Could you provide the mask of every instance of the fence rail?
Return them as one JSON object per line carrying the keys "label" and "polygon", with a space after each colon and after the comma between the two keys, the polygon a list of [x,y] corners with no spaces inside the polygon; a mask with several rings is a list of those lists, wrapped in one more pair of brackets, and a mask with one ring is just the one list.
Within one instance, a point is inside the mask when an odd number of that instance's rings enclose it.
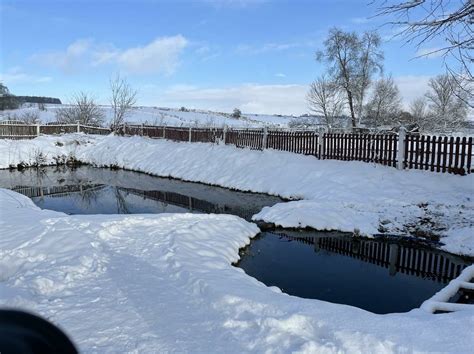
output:
{"label": "fence rail", "polygon": [[447,137],[424,135],[373,134],[324,133],[308,130],[280,130],[254,129],[179,128],[175,127],[149,126],[133,126],[125,125],[120,132],[125,135],[140,135],[164,138],[176,141],[216,143],[220,141],[226,144],[234,145],[240,148],[248,148],[257,150],[272,149],[314,156],[320,159],[332,159],[346,161],[359,161],[377,163],[394,167],[401,166],[401,168],[426,170],[464,175],[474,172],[472,167],[473,153],[473,137]]}
{"label": "fence rail", "polygon": [[99,127],[80,124],[48,124],[44,125],[38,124],[34,125],[28,124],[18,124],[9,122],[5,123],[0,121],[0,138],[15,139],[32,139],[41,135],[52,135],[83,132],[87,134],[95,134],[106,135],[111,133],[110,129]]}
{"label": "fence rail", "polygon": [[[272,149],[313,156],[319,159],[329,159],[347,161],[359,161],[376,163],[400,168],[425,170],[463,175],[474,172],[472,164],[473,156],[473,137],[452,137],[425,135],[386,134],[322,133],[312,130],[245,129],[199,128],[140,125],[124,125],[118,128],[118,133],[124,135],[136,135],[167,139],[175,141],[213,143],[222,143],[255,150]],[[33,138],[42,134],[58,134],[80,132],[105,135],[111,133],[109,129],[76,124],[63,125],[59,124],[47,125],[35,125],[4,123],[0,123],[0,138],[19,139]]]}

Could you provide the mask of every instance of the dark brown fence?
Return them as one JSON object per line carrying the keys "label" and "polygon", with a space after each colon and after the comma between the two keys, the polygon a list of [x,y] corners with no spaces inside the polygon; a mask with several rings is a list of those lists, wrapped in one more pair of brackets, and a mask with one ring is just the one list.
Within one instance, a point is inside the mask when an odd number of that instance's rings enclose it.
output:
{"label": "dark brown fence", "polygon": [[[464,175],[474,172],[472,165],[473,155],[473,137],[446,137],[423,135],[408,135],[400,137],[396,134],[340,134],[328,133],[320,134],[316,131],[308,130],[229,129],[215,128],[198,128],[140,125],[125,125],[120,127],[119,133],[123,135],[134,135],[147,136],[153,138],[163,138],[175,141],[213,143],[221,142],[241,148],[248,148],[257,150],[272,149],[314,156],[320,159],[330,159],[348,161],[359,161],[376,163],[401,168],[426,170]],[[58,134],[79,132],[84,132],[88,134],[110,134],[110,129],[73,124],[74,125],[50,125],[0,124],[0,138],[20,139],[33,138],[40,134]]]}
{"label": "dark brown fence", "polygon": [[[125,126],[122,131],[127,135],[142,135],[152,137],[159,137],[177,141],[215,143],[219,141],[242,148],[248,148],[257,150],[272,149],[314,156],[320,159],[331,159],[347,161],[359,161],[376,163],[396,167],[398,163],[400,138],[397,134],[341,134],[327,133],[320,135],[317,131],[303,130],[231,129],[170,127],[133,126]],[[464,175],[472,172],[473,137],[442,137],[419,135],[407,135],[404,140],[403,161],[403,168],[414,169],[419,169]]]}
{"label": "dark brown fence", "polygon": [[429,170],[439,172],[445,172],[463,175],[467,173],[472,173],[471,168],[473,148],[473,137],[448,137],[426,136],[422,135],[420,136],[407,136],[405,142],[405,155],[404,164],[406,168],[413,169]]}
{"label": "dark brown fence", "polygon": [[247,147],[251,149],[263,150],[264,131],[261,129],[235,129],[226,131],[226,139],[224,143],[234,145],[241,148]]}
{"label": "dark brown fence", "polygon": [[286,151],[308,155],[319,156],[318,133],[314,131],[273,131],[269,130],[267,136],[266,143],[266,148],[270,148],[272,149]]}
{"label": "dark brown fence", "polygon": [[205,142],[203,143],[212,142],[218,142],[219,140],[223,140],[224,135],[224,131],[225,130],[216,128],[216,129],[194,128],[192,128],[191,133],[191,141],[194,142]]}
{"label": "dark brown fence", "polygon": [[35,126],[24,124],[0,124],[0,137],[7,137],[10,139],[28,139],[36,137],[37,131],[37,127]]}
{"label": "dark brown fence", "polygon": [[396,166],[397,158],[397,152],[398,136],[386,134],[382,135],[374,134],[323,134],[324,145],[320,157],[323,159],[332,159],[349,161],[352,160],[368,162],[373,162],[391,166]]}
{"label": "dark brown fence", "polygon": [[49,135],[59,134],[74,133],[78,131],[77,125],[61,125],[57,124],[59,125],[40,125],[40,134]]}
{"label": "dark brown fence", "polygon": [[15,122],[0,122],[0,138],[9,139],[31,139],[41,135],[51,135],[71,133],[82,132],[88,134],[95,134],[106,135],[111,133],[110,129],[100,127],[90,126],[79,124],[57,124],[35,125],[22,123],[18,124]]}

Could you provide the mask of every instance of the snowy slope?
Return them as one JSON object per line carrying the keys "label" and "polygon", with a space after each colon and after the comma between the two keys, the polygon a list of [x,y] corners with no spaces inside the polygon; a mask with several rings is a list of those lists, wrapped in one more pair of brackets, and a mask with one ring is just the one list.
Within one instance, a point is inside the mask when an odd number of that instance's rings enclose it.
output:
{"label": "snowy slope", "polygon": [[286,227],[311,227],[324,230],[334,229],[371,235],[384,231],[391,234],[402,235],[434,231],[436,235],[443,236],[444,249],[454,253],[474,255],[474,176],[460,176],[422,171],[399,171],[393,168],[369,163],[326,160],[317,160],[312,157],[271,150],[255,151],[227,146],[197,143],[181,143],[137,137],[97,137],[78,134],[59,137],[42,137],[27,141],[0,141],[0,168],[22,162],[34,164],[40,152],[46,162],[53,164],[56,156],[72,156],[82,161],[100,166],[112,165],[165,177],[172,177],[247,191],[261,192],[299,200],[264,208],[255,218]]}
{"label": "snowy slope", "polygon": [[442,315],[434,315],[419,309],[403,314],[376,315],[353,307],[288,296],[255,280],[230,263],[238,259],[238,249],[249,242],[249,238],[258,232],[257,227],[233,216],[181,214],[118,216],[95,215],[69,216],[35,207],[29,199],[17,193],[0,189],[0,209],[2,233],[0,240],[0,305],[31,310],[41,314],[60,326],[69,334],[82,352],[198,352],[203,353],[282,352],[355,353],[436,352],[468,353],[474,344],[471,330],[474,319],[474,313],[468,310]]}
{"label": "snowy slope", "polygon": [[[226,125],[230,127],[261,127],[265,126],[278,127],[287,127],[289,122],[294,117],[286,116],[244,114],[239,118],[235,118],[229,113],[215,112],[200,110],[180,111],[179,109],[150,107],[136,107],[129,112],[126,118],[127,122],[134,124],[146,124],[176,126],[203,126],[222,127]],[[26,106],[19,109],[13,110],[0,111],[0,120],[12,119],[16,117],[21,120],[23,114],[36,112],[43,123],[56,121],[56,110],[67,105],[56,105],[48,104],[45,111],[40,111],[34,106],[30,107]],[[113,114],[110,106],[101,106],[108,122],[112,119]]]}

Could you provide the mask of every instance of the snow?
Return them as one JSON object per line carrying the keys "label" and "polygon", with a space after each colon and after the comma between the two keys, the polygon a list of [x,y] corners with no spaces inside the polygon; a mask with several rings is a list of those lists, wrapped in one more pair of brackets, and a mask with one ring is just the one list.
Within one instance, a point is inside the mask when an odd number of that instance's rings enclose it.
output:
{"label": "snow", "polygon": [[[244,114],[239,118],[232,117],[231,113],[215,112],[204,110],[195,110],[181,111],[180,109],[152,107],[134,107],[127,115],[126,119],[129,124],[145,124],[175,126],[191,126],[222,127],[225,125],[229,127],[242,128],[254,128],[266,126],[286,128],[293,117],[289,116],[263,115],[255,114]],[[21,120],[22,114],[36,112],[43,123],[56,121],[56,111],[60,108],[68,105],[59,105],[49,104],[45,106],[46,110],[42,111],[38,109],[35,105],[25,105],[19,109],[11,110],[7,110],[0,112],[0,120],[16,117]],[[110,106],[101,106],[107,121],[111,120],[113,116],[113,112]]]}
{"label": "snow", "polygon": [[17,307],[37,312],[62,327],[83,352],[262,352],[381,353],[404,352],[469,352],[474,344],[471,330],[474,319],[474,311],[468,308],[454,313],[435,315],[420,309],[401,314],[377,315],[353,307],[288,296],[277,289],[267,287],[230,264],[238,259],[238,249],[246,244],[259,231],[255,225],[229,215],[166,214],[154,215],[85,215],[71,216],[38,208],[26,197],[9,190],[0,189],[0,226],[2,230],[0,241],[0,306]]}
{"label": "snow", "polygon": [[0,140],[0,168],[21,163],[32,165],[41,160],[48,164],[71,157],[86,163],[99,166],[115,166],[165,177],[171,177],[246,191],[260,192],[296,200],[264,208],[253,218],[285,227],[310,227],[322,230],[337,230],[370,236],[382,232],[398,235],[431,231],[442,238],[443,248],[453,253],[474,255],[474,238],[470,237],[474,228],[474,175],[461,176],[423,171],[400,171],[390,167],[369,163],[328,160],[318,160],[312,157],[272,150],[258,151],[214,144],[176,142],[138,137],[96,136],[87,136],[83,134],[72,134],[58,137],[45,136],[30,140],[16,141]]}
{"label": "snow", "polygon": [[453,303],[449,303],[449,300],[462,288],[470,290],[474,290],[474,285],[471,281],[474,277],[474,265],[471,265],[463,270],[461,274],[456,278],[452,280],[449,284],[423,303],[420,308],[431,313],[438,311],[454,311],[469,310],[474,307],[472,304]]}

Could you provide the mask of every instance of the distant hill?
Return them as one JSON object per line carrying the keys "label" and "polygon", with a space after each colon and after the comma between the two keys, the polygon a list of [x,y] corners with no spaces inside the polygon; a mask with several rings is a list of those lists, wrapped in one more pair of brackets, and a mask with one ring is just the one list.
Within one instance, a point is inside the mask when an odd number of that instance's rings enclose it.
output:
{"label": "distant hill", "polygon": [[15,98],[20,104],[27,103],[35,103],[54,104],[62,104],[61,100],[58,98],[39,96],[15,96]]}

